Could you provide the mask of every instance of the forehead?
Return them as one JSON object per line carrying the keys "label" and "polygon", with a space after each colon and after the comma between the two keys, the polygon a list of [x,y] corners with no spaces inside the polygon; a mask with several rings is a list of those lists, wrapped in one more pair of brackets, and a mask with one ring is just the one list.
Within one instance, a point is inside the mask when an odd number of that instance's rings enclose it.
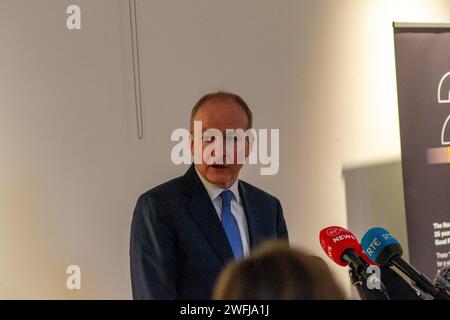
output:
{"label": "forehead", "polygon": [[248,125],[248,118],[246,113],[242,107],[237,102],[230,98],[222,98],[220,99],[213,99],[208,101],[201,105],[196,114],[193,120],[202,121],[203,129],[216,128],[221,130],[226,129],[239,128],[246,129]]}

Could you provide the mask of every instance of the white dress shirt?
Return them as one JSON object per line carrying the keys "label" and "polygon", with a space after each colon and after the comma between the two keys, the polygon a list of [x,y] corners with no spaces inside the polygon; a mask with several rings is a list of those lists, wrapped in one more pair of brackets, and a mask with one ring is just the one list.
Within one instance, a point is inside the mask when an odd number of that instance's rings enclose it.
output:
{"label": "white dress shirt", "polygon": [[242,242],[244,252],[244,256],[248,256],[249,252],[249,241],[248,228],[246,219],[245,212],[242,201],[240,198],[238,187],[238,178],[235,182],[230,188],[226,189],[221,188],[215,185],[203,178],[199,172],[195,169],[209,196],[215,208],[219,218],[221,221],[222,207],[222,200],[220,196],[221,193],[226,190],[230,190],[232,192],[233,196],[231,200],[231,211],[237,222]]}

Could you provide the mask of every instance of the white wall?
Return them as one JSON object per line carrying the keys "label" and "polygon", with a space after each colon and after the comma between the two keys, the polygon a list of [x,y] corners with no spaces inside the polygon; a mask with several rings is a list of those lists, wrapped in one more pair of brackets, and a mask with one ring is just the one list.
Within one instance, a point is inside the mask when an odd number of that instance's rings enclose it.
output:
{"label": "white wall", "polygon": [[[0,0],[0,253],[0,298],[129,298],[128,240],[132,211],[138,195],[153,186],[184,172],[187,167],[176,167],[170,163],[170,134],[174,128],[187,127],[191,106],[205,92],[222,89],[239,92],[249,103],[255,115],[255,126],[261,128],[280,128],[280,170],[277,176],[260,176],[256,167],[245,168],[242,177],[279,197],[283,203],[292,243],[323,257],[318,240],[318,231],[328,225],[356,225],[347,219],[346,192],[343,174],[346,170],[385,163],[391,159],[399,161],[400,155],[392,27],[392,21],[412,21],[441,22],[450,20],[450,4],[446,1],[282,0],[211,1],[207,0],[172,1],[162,0],[138,1],[138,11],[144,110],[144,141],[138,141],[136,135],[127,1],[112,0],[82,1],[40,0]],[[74,2],[82,8],[82,31],[70,32],[65,28],[65,8]],[[65,268],[70,264],[79,264],[83,273],[82,291],[65,290]],[[369,216],[363,221],[378,221],[388,228],[399,221],[399,217],[374,220],[369,217],[377,214],[374,202],[362,202],[361,215]],[[346,269],[332,266],[342,284],[348,286]],[[374,189],[366,188],[369,198]]]}

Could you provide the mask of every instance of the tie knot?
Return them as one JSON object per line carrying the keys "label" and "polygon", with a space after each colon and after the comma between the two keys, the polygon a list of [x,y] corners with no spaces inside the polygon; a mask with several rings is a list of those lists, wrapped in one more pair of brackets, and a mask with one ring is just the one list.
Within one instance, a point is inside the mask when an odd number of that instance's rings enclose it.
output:
{"label": "tie knot", "polygon": [[230,207],[232,196],[232,192],[229,190],[224,190],[220,195],[220,196],[222,200],[222,207]]}

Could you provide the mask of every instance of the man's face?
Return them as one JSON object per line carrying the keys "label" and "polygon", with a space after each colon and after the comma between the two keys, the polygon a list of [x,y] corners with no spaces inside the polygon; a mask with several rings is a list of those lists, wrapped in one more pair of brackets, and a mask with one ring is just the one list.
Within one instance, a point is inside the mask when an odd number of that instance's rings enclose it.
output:
{"label": "man's face", "polygon": [[[243,165],[237,163],[237,157],[236,142],[234,146],[234,160],[232,164],[227,164],[225,160],[226,154],[225,150],[226,142],[226,129],[241,129],[245,131],[248,127],[248,119],[247,115],[241,106],[231,99],[213,99],[206,102],[200,107],[195,116],[194,121],[201,121],[203,133],[209,129],[217,129],[222,132],[224,139],[223,145],[224,149],[223,156],[223,164],[214,164],[208,165],[204,158],[201,164],[195,165],[198,172],[208,181],[222,188],[227,189],[235,182]],[[212,142],[206,141],[202,137],[202,154],[205,147]],[[191,134],[191,153],[194,154],[194,140]],[[245,156],[248,156],[249,150],[248,141],[246,141],[245,150]]]}

